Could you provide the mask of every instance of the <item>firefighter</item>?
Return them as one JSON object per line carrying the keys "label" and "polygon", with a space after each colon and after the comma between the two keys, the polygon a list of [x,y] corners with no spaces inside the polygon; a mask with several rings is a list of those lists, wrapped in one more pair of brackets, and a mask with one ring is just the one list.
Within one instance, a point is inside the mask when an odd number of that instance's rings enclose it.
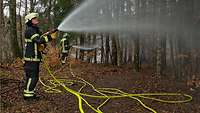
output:
{"label": "firefighter", "polygon": [[69,53],[69,49],[71,48],[70,43],[70,37],[68,33],[64,33],[64,34],[60,42],[61,50],[60,48],[61,52],[60,59],[63,66],[66,62],[67,58],[67,57]]}
{"label": "firefighter", "polygon": [[40,46],[42,46],[42,47],[47,43],[56,38],[51,36],[50,32],[48,32],[44,34],[41,33],[37,25],[39,24],[39,22],[38,18],[39,14],[37,13],[31,13],[25,16],[26,31],[25,32],[25,42],[24,59],[25,63],[24,65],[25,75],[26,73],[25,82],[26,80],[25,85],[23,93],[23,96],[25,100],[39,99],[39,98],[35,93],[36,84],[37,84],[39,77],[39,66],[42,59],[42,51],[39,51]]}

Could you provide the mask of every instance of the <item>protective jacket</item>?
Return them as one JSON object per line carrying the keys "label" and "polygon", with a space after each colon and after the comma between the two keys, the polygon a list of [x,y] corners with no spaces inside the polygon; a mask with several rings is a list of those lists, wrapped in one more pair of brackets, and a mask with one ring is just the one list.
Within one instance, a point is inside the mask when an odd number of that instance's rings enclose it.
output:
{"label": "protective jacket", "polygon": [[52,40],[51,36],[49,35],[42,36],[41,32],[40,32],[38,27],[36,26],[27,26],[27,28],[25,32],[25,44],[24,59],[26,61],[31,61],[40,62],[42,58],[41,53],[41,51],[39,51],[39,46],[40,44],[44,44]]}
{"label": "protective jacket", "polygon": [[63,37],[60,42],[61,50],[62,53],[68,53],[68,52],[71,47],[69,41],[66,37]]}

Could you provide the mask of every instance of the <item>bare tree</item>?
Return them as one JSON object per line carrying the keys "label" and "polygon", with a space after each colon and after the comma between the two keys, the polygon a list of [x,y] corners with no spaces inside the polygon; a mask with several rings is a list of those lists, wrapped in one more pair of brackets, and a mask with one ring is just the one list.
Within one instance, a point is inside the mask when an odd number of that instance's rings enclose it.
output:
{"label": "bare tree", "polygon": [[104,57],[105,59],[104,54],[104,50],[105,52],[104,47],[104,37],[102,33],[101,35],[101,63],[105,62],[104,61]]}
{"label": "bare tree", "polygon": [[[84,46],[85,40],[84,41],[85,37],[84,39],[85,35],[83,32],[80,37],[80,45],[83,46]],[[79,59],[84,60],[84,50],[80,50],[80,55]]]}
{"label": "bare tree", "polygon": [[49,0],[47,6],[48,4],[47,8],[48,6],[47,11],[47,18],[49,22],[48,21],[48,25],[49,27],[53,27],[52,24],[51,13],[53,5],[52,7],[52,0]]}
{"label": "bare tree", "polygon": [[110,38],[108,33],[106,36],[105,52],[106,53],[105,56],[105,64],[108,64],[109,63],[110,51]]}
{"label": "bare tree", "polygon": [[124,39],[122,43],[123,43],[122,46],[123,48],[124,46],[123,57],[123,63],[126,64],[127,62],[128,48],[128,40],[126,39]]}
{"label": "bare tree", "polygon": [[123,62],[123,57],[122,59],[123,55],[123,51],[122,47],[120,43],[119,34],[118,35],[116,39],[117,45],[117,65],[120,66]]}
{"label": "bare tree", "polygon": [[30,0],[30,12],[34,12],[34,1],[32,0]]}
{"label": "bare tree", "polygon": [[[21,17],[21,7],[22,7],[22,0],[20,0],[18,3],[19,3],[19,6],[18,6],[19,8],[18,8],[18,15],[17,16],[19,17],[17,19],[19,21],[18,24],[17,24],[18,26],[17,27],[18,28],[18,32],[19,32],[19,40],[21,40],[19,41],[20,42],[20,49],[21,49],[21,51],[23,51],[23,45],[24,45],[24,42],[23,42],[23,35],[22,34],[24,33],[22,32],[23,29],[22,29],[22,17]],[[22,52],[21,53],[22,54]],[[22,55],[21,56],[22,56]]]}
{"label": "bare tree", "polygon": [[139,34],[137,34],[134,41],[134,69],[137,73],[138,72],[140,71],[140,45]]}
{"label": "bare tree", "polygon": [[11,40],[11,44],[12,52],[14,56],[15,57],[19,57],[21,52],[20,51],[20,50],[17,38],[16,22],[16,0],[10,0],[10,5],[9,9],[10,13],[10,31],[11,35],[10,33]]}
{"label": "bare tree", "polygon": [[[3,6],[3,0],[0,0],[0,42],[4,41],[3,40],[2,38],[4,37],[2,37],[4,26],[4,18],[3,9],[4,11]],[[2,58],[3,50],[3,46],[1,43],[0,48],[0,55],[1,53],[0,58],[0,62],[4,59]]]}
{"label": "bare tree", "polygon": [[4,9],[3,4],[3,0],[0,0],[0,29],[1,27],[1,30],[4,25],[4,15],[3,11]]}
{"label": "bare tree", "polygon": [[[94,63],[97,63],[97,49],[95,47],[94,56]],[[96,34],[93,34],[93,45],[96,45],[97,43],[97,41]]]}
{"label": "bare tree", "polygon": [[[133,34],[132,36],[134,37],[134,66],[134,70],[138,72],[140,71],[140,34],[138,29],[135,36],[135,38]],[[142,10],[142,8],[140,4],[145,5],[141,3],[144,1],[141,1],[137,0],[136,2],[136,6],[137,10],[136,8],[137,14],[137,21],[139,21],[139,19],[140,19],[142,15],[141,16]]]}

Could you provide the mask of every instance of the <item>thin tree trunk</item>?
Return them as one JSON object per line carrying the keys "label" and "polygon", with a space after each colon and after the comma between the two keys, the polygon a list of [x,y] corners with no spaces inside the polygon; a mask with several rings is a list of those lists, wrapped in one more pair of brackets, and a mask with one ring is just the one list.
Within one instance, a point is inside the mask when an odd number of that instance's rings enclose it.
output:
{"label": "thin tree trunk", "polygon": [[33,12],[34,12],[34,4],[33,0],[30,0],[30,13]]}
{"label": "thin tree trunk", "polygon": [[109,63],[110,49],[110,43],[109,45],[110,41],[109,34],[107,34],[106,37],[106,49],[105,60],[105,64],[108,64]]}
{"label": "thin tree trunk", "polygon": [[[162,37],[160,38],[162,38],[161,41],[161,62],[162,66],[161,64],[161,69],[164,71],[165,70],[167,66],[165,65],[167,65],[166,62],[166,33],[164,33]],[[164,74],[164,73],[165,72],[161,73]]]}
{"label": "thin tree trunk", "polygon": [[50,29],[52,27],[52,23],[51,14],[52,9],[51,11],[52,7],[52,0],[49,0],[48,3],[49,3],[48,6],[48,10],[47,14],[49,27]]}
{"label": "thin tree trunk", "polygon": [[[78,53],[79,53],[77,48],[76,50],[75,48],[76,54],[76,59],[78,59]],[[78,38],[76,38],[76,45],[78,45]]]}
{"label": "thin tree trunk", "polygon": [[[184,72],[183,67],[184,59],[183,57],[185,48],[184,39],[183,41],[184,37],[184,33],[185,34],[184,30],[180,29],[179,33],[180,32],[181,32],[180,34],[176,34],[176,42],[177,40],[176,45],[177,43],[176,51],[177,55],[176,53],[177,57],[176,62],[177,70],[176,79],[178,80],[182,80],[183,78]],[[176,4],[176,10],[175,15],[176,13],[177,24],[176,29],[177,29],[182,26],[183,28],[184,24],[184,12],[183,14],[184,6],[184,0],[180,1],[177,1]]]}
{"label": "thin tree trunk", "polygon": [[3,55],[3,50],[2,37],[4,27],[3,22],[4,24],[3,19],[4,21],[3,17],[4,19],[3,8],[3,0],[0,0],[0,55],[1,53],[0,58],[0,64],[2,62],[3,58],[2,53]]}
{"label": "thin tree trunk", "polygon": [[141,71],[140,70],[140,43],[139,45],[140,42],[139,37],[139,33],[137,33],[137,35],[134,41],[134,70],[137,72]]}
{"label": "thin tree trunk", "polygon": [[25,0],[25,12],[24,12],[26,16],[28,12],[27,9],[28,9],[27,6],[28,5],[27,0]]}
{"label": "thin tree trunk", "polygon": [[[133,63],[133,57],[134,53],[133,55],[134,51],[133,49],[134,47],[133,48],[134,41],[133,40],[128,42],[128,39],[127,41],[127,45],[126,45],[128,53],[128,54],[127,58],[128,56],[127,61],[130,65],[131,64]],[[127,46],[128,46],[128,47],[127,48]]]}
{"label": "thin tree trunk", "polygon": [[3,59],[3,45],[2,40],[3,42],[3,35],[2,37],[4,26],[4,20],[3,7],[3,0],[0,0],[0,63],[2,63]]}
{"label": "thin tree trunk", "polygon": [[[127,62],[127,58],[128,50],[128,43],[127,39],[124,39],[123,43],[125,43],[122,45],[126,46],[124,48],[124,64],[128,63]],[[131,52],[131,51],[130,50],[130,52]]]}
{"label": "thin tree trunk", "polygon": [[[91,45],[91,41],[92,35],[91,33],[86,33],[86,39],[88,40],[85,40],[85,44],[86,42],[88,47],[88,44],[90,46]],[[87,60],[89,64],[90,62],[91,64],[92,60],[90,52],[92,51],[86,51],[87,53],[86,57],[87,55]]]}
{"label": "thin tree trunk", "polygon": [[115,35],[112,35],[112,51],[111,60],[113,65],[117,65],[117,46],[116,39]]}
{"label": "thin tree trunk", "polygon": [[157,38],[156,43],[157,43],[156,52],[156,75],[160,76],[161,74],[162,76],[162,61],[161,48],[161,42],[160,33],[157,33],[156,38],[157,36],[156,40]]}
{"label": "thin tree trunk", "polygon": [[162,12],[163,14],[162,10],[163,6],[163,1],[159,0],[160,1],[156,2],[156,11],[155,9],[156,13],[155,11],[156,16],[155,14],[156,22],[156,26],[155,24],[156,30],[156,36],[155,34],[156,38],[156,46],[157,44],[156,51],[156,75],[157,75],[159,76],[163,74],[163,70],[162,66],[163,68],[162,55],[162,37],[163,31],[159,30],[162,28],[160,26],[162,22]]}
{"label": "thin tree trunk", "polygon": [[0,28],[3,29],[4,23],[4,16],[3,9],[4,11],[3,6],[3,0],[0,0]]}
{"label": "thin tree trunk", "polygon": [[171,34],[170,36],[169,39],[170,43],[169,41],[170,45],[170,51],[171,55],[170,53],[172,67],[171,68],[171,69],[173,73],[174,76],[176,73],[175,64],[174,51],[174,46],[172,38],[173,38]]}
{"label": "thin tree trunk", "polygon": [[19,3],[20,1],[19,6],[19,10],[18,14],[19,20],[19,34],[20,44],[21,48],[20,46],[21,50],[21,55],[19,56],[23,56],[23,44],[24,46],[23,42],[23,38],[22,35],[23,37],[22,32],[22,25],[21,12],[21,4],[22,6],[21,2],[23,1],[20,0]]}
{"label": "thin tree trunk", "polygon": [[197,52],[196,64],[195,69],[195,73],[197,73],[197,74],[200,79],[200,50],[199,52],[200,48],[200,44],[199,46],[200,42],[200,37],[199,39],[200,35],[199,29],[200,27],[200,11],[199,13],[200,9],[200,5],[198,4],[200,4],[200,0],[196,0],[194,1],[195,9],[194,7],[196,20],[195,23],[195,28],[194,26],[195,30],[194,32],[195,32],[194,42],[196,42],[194,44],[196,45],[194,45]]}
{"label": "thin tree trunk", "polygon": [[123,57],[122,59],[123,55],[123,50],[121,44],[120,46],[119,34],[116,40],[117,40],[117,64],[119,67],[122,63],[122,61]]}
{"label": "thin tree trunk", "polygon": [[103,41],[104,37],[102,33],[101,36],[101,63],[104,63],[104,39]]}
{"label": "thin tree trunk", "polygon": [[[94,63],[97,63],[97,49],[95,47],[94,59]],[[93,37],[93,45],[96,45],[97,41],[96,43],[97,40],[96,39],[96,34],[94,34]]]}
{"label": "thin tree trunk", "polygon": [[[140,33],[138,28],[140,27],[136,24],[137,29],[136,33],[136,37],[133,38],[135,38],[134,41],[134,71],[139,72],[140,70]],[[137,10],[136,8],[137,14],[136,18],[140,23],[140,18],[144,15],[145,7],[144,9],[145,3],[144,5],[144,0],[137,0],[136,2],[136,6]]]}
{"label": "thin tree trunk", "polygon": [[[83,46],[84,46],[84,41],[85,43],[84,38],[84,34],[82,33],[80,37],[80,45]],[[80,59],[83,60],[84,60],[84,50],[80,50]]]}

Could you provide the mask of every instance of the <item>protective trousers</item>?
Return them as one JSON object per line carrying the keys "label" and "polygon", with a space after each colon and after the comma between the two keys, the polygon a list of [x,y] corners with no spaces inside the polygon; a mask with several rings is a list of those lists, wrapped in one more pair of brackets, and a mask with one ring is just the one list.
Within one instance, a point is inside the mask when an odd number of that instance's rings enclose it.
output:
{"label": "protective trousers", "polygon": [[26,61],[24,67],[25,72],[26,76],[25,81],[26,79],[23,95],[25,97],[31,97],[35,96],[35,88],[39,78],[39,66],[40,62],[34,62]]}

